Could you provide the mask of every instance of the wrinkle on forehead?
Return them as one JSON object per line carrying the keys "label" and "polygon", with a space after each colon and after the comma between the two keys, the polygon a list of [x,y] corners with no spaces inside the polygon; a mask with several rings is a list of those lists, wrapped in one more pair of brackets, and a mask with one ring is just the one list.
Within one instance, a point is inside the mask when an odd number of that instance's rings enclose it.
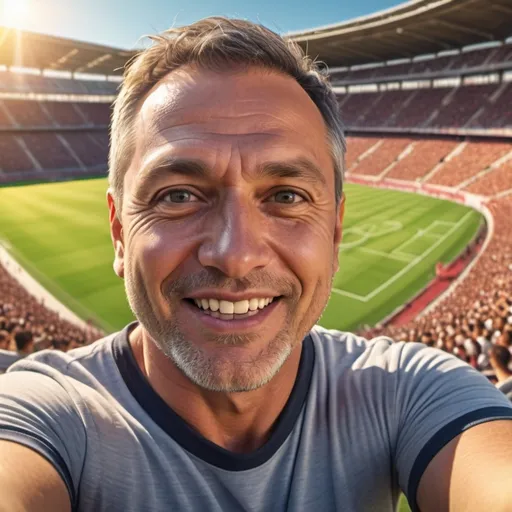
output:
{"label": "wrinkle on forehead", "polygon": [[171,132],[179,132],[187,128],[196,132],[237,135],[287,131],[300,132],[305,122],[314,128],[319,139],[326,140],[326,128],[322,117],[317,107],[302,88],[293,78],[257,68],[247,70],[243,73],[219,73],[196,69],[189,67],[173,71],[153,88],[144,100],[139,113],[139,128],[150,146],[154,137],[162,136],[165,132],[165,138],[171,137]]}

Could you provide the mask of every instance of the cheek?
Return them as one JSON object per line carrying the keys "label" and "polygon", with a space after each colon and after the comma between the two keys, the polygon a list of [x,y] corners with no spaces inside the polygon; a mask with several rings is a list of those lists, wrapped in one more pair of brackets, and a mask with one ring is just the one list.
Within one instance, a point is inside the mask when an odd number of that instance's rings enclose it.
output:
{"label": "cheek", "polygon": [[328,226],[317,223],[300,223],[294,226],[279,230],[279,233],[274,235],[281,258],[297,277],[300,281],[302,286],[302,296],[311,298],[320,289],[330,286],[333,267],[332,263],[333,253],[333,236]]}
{"label": "cheek", "polygon": [[154,222],[151,227],[137,232],[129,239],[128,262],[128,267],[134,269],[141,275],[149,294],[154,296],[159,294],[163,282],[188,256],[193,245],[190,238],[186,236],[186,230],[171,228],[167,222]]}

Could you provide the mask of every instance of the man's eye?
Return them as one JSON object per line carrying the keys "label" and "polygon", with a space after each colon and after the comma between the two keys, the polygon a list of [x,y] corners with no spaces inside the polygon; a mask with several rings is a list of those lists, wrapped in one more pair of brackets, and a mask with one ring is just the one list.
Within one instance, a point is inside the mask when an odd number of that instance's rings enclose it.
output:
{"label": "man's eye", "polygon": [[292,190],[284,190],[275,193],[271,198],[271,202],[283,204],[294,204],[299,203],[304,201],[304,199],[301,195],[296,192]]}
{"label": "man's eye", "polygon": [[180,204],[194,202],[198,200],[197,196],[187,190],[178,189],[176,190],[172,190],[167,192],[161,196],[161,200],[166,203],[176,203]]}

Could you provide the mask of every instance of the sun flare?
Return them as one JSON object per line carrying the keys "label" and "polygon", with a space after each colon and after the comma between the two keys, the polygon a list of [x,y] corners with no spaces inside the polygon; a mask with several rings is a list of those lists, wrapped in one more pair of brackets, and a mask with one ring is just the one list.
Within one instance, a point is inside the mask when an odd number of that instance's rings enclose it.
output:
{"label": "sun flare", "polygon": [[1,16],[0,21],[0,25],[8,26],[14,28],[21,28],[25,21],[28,14],[28,4],[27,0],[0,0],[1,9],[0,12]]}

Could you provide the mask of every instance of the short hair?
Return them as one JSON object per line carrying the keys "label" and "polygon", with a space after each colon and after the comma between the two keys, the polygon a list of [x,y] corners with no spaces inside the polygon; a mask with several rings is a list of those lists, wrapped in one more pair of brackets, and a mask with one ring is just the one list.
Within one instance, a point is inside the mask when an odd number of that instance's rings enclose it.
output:
{"label": "short hair", "polygon": [[21,351],[27,348],[27,347],[33,340],[33,336],[32,332],[28,331],[19,331],[15,333],[14,337],[16,345],[18,351]]}
{"label": "short hair", "polygon": [[498,365],[503,368],[508,368],[512,356],[511,355],[510,351],[506,348],[502,346],[498,345],[493,345],[490,350],[490,354],[495,360]]}
{"label": "short hair", "polygon": [[8,331],[4,330],[0,330],[0,343],[2,343],[6,341],[10,342],[10,334]]}
{"label": "short hair", "polygon": [[114,104],[111,127],[111,142],[109,156],[109,183],[115,198],[122,199],[124,177],[134,153],[135,139],[135,120],[139,103],[151,89],[156,84],[172,71],[186,65],[196,65],[201,68],[216,71],[253,66],[275,71],[294,78],[319,109],[326,125],[335,174],[335,195],[338,204],[342,196],[345,152],[346,148],[343,125],[340,118],[338,102],[325,74],[321,70],[317,63],[308,58],[297,44],[285,39],[262,25],[243,20],[220,17],[210,17],[186,26],[169,29],[161,34],[149,37],[153,45],[141,51],[127,64],[122,85]]}

